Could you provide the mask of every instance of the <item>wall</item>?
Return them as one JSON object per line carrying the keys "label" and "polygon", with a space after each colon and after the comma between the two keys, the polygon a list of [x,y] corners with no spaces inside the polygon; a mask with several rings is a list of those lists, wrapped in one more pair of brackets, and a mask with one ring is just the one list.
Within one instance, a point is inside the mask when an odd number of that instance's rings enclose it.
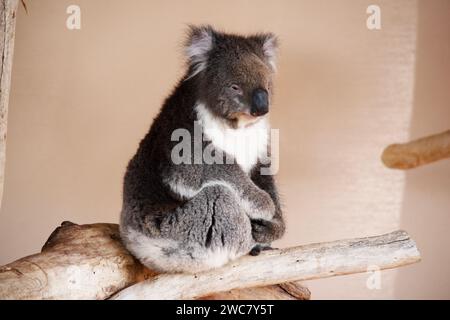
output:
{"label": "wall", "polygon": [[[283,197],[288,229],[286,237],[274,245],[281,246],[379,234],[404,227],[417,237],[426,262],[399,270],[383,272],[381,290],[369,290],[366,286],[367,274],[312,281],[308,283],[315,298],[359,298],[450,297],[449,284],[425,283],[431,271],[449,279],[449,270],[441,265],[450,259],[450,253],[441,251],[442,258],[437,259],[436,241],[443,245],[450,240],[444,231],[449,222],[450,205],[444,194],[448,184],[442,180],[449,175],[448,163],[442,163],[412,172],[406,178],[403,172],[388,170],[382,166],[379,157],[385,145],[450,127],[448,112],[449,95],[444,85],[449,83],[448,61],[449,15],[448,4],[445,0],[425,1],[376,1],[382,7],[382,31],[369,31],[366,27],[366,8],[373,1],[235,1],[134,1],[126,5],[118,0],[41,1],[28,1],[29,15],[19,10],[10,102],[5,193],[0,218],[0,264],[38,251],[52,230],[62,221],[69,220],[79,223],[117,222],[121,203],[121,182],[125,166],[151,122],[163,100],[182,73],[181,44],[186,23],[210,23],[226,30],[244,33],[268,30],[279,34],[282,46],[276,88],[276,100],[272,112],[273,128],[280,128],[280,169],[278,180]],[[66,9],[69,4],[79,4],[82,12],[82,30],[70,31],[65,27]],[[433,223],[428,225],[420,205],[432,207]],[[424,280],[414,287],[410,287],[410,280],[419,277]],[[440,228],[439,236],[435,239],[433,225]],[[428,188],[433,188],[435,197],[427,195]],[[425,77],[414,82],[415,74]],[[417,73],[415,55],[418,50]]]}
{"label": "wall", "polygon": [[[435,299],[450,299],[450,279],[449,275],[450,255],[448,248],[450,241],[449,231],[450,225],[450,162],[448,160],[406,172],[406,177],[401,215],[401,227],[410,232],[417,242],[422,255],[422,262],[411,268],[407,268],[399,274],[395,287],[396,295],[406,298]],[[415,84],[413,112],[411,116],[410,137],[414,139],[436,132],[444,131],[450,129],[450,16],[450,1],[432,1],[433,6],[424,1],[419,3],[417,60],[415,78]]]}

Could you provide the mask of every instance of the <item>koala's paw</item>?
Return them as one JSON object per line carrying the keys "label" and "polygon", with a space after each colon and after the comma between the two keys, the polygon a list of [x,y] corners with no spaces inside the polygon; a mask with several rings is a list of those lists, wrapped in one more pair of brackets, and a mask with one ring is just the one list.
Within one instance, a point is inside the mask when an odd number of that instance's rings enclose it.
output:
{"label": "koala's paw", "polygon": [[250,209],[248,214],[250,218],[255,219],[260,219],[271,220],[274,215],[276,210],[275,205],[271,197],[265,192],[261,190],[253,199],[253,204]]}
{"label": "koala's paw", "polygon": [[252,236],[255,241],[259,243],[269,243],[273,241],[273,231],[272,224],[270,221],[262,220],[252,220],[251,222],[252,232]]}

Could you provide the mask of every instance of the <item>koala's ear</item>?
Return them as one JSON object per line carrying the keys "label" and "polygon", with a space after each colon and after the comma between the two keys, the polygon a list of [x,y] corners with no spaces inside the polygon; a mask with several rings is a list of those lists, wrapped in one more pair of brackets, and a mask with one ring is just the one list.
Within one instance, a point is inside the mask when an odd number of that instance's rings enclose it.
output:
{"label": "koala's ear", "polygon": [[276,62],[277,58],[278,46],[279,42],[278,39],[274,34],[270,33],[263,33],[265,34],[261,34],[257,35],[257,37],[258,41],[262,47],[262,50],[266,60],[273,70],[274,71],[276,71]]}
{"label": "koala's ear", "polygon": [[211,26],[207,25],[208,26],[189,26],[188,35],[187,39],[185,43],[185,53],[188,59],[188,62],[192,70],[192,72],[189,77],[193,77],[194,76],[206,68],[208,58],[208,54],[213,47],[215,39],[215,31]]}

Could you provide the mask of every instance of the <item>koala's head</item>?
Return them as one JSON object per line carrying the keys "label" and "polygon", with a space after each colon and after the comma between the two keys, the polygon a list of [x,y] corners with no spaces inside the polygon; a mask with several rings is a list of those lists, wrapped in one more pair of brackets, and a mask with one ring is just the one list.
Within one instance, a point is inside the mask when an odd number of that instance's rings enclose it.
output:
{"label": "koala's head", "polygon": [[186,45],[186,54],[188,58],[189,68],[188,79],[194,78],[198,83],[198,92],[199,98],[215,116],[225,119],[234,127],[252,124],[268,113],[272,96],[272,80],[275,69],[275,60],[277,45],[277,38],[271,33],[246,36],[227,34],[216,31],[211,26],[202,26],[200,27],[191,27]]}

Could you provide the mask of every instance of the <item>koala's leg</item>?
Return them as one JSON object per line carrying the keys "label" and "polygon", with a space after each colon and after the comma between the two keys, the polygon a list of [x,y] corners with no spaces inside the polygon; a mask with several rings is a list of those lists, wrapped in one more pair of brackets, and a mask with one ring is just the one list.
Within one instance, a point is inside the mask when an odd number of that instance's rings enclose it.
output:
{"label": "koala's leg", "polygon": [[[197,195],[180,206],[166,212],[162,215],[158,224],[150,219],[141,219],[140,231],[126,226],[122,226],[122,237],[128,249],[145,265],[155,270],[167,272],[196,272],[224,265],[231,260],[248,253],[255,244],[252,235],[252,230],[250,220],[247,215],[243,212],[235,195],[229,188],[219,185],[211,185],[203,188]],[[147,234],[146,230],[151,230]]]}
{"label": "koala's leg", "polygon": [[[280,238],[285,233],[285,224],[282,216],[282,212],[278,193],[272,175],[261,175],[261,165],[259,162],[250,176],[243,172],[238,165],[205,166],[203,170],[203,176],[205,181],[218,181],[232,189],[240,200],[241,207],[251,220],[253,238],[262,250],[270,247],[271,242]],[[259,252],[256,247],[254,253]]]}
{"label": "koala's leg", "polygon": [[[276,206],[270,194],[255,184],[247,174],[236,164],[225,164],[221,165],[206,165],[201,167],[201,173],[195,171],[196,165],[182,165],[174,166],[172,171],[165,174],[168,178],[164,181],[171,191],[172,195],[175,199],[184,200],[190,199],[196,195],[199,191],[208,186],[213,185],[221,185],[233,191],[239,202],[241,209],[245,211],[248,217],[252,219],[258,219],[271,220],[276,212]],[[199,177],[200,175],[201,179],[191,180],[191,177]]]}
{"label": "koala's leg", "polygon": [[282,214],[281,206],[277,189],[272,175],[262,175],[260,170],[261,166],[260,163],[255,169],[251,177],[252,181],[261,189],[269,194],[275,205],[275,213],[271,219],[252,219],[252,231],[253,237],[258,244],[253,250],[253,254],[255,255],[259,254],[261,250],[264,250],[270,246],[271,242],[280,238],[281,238],[285,231],[285,223]]}

